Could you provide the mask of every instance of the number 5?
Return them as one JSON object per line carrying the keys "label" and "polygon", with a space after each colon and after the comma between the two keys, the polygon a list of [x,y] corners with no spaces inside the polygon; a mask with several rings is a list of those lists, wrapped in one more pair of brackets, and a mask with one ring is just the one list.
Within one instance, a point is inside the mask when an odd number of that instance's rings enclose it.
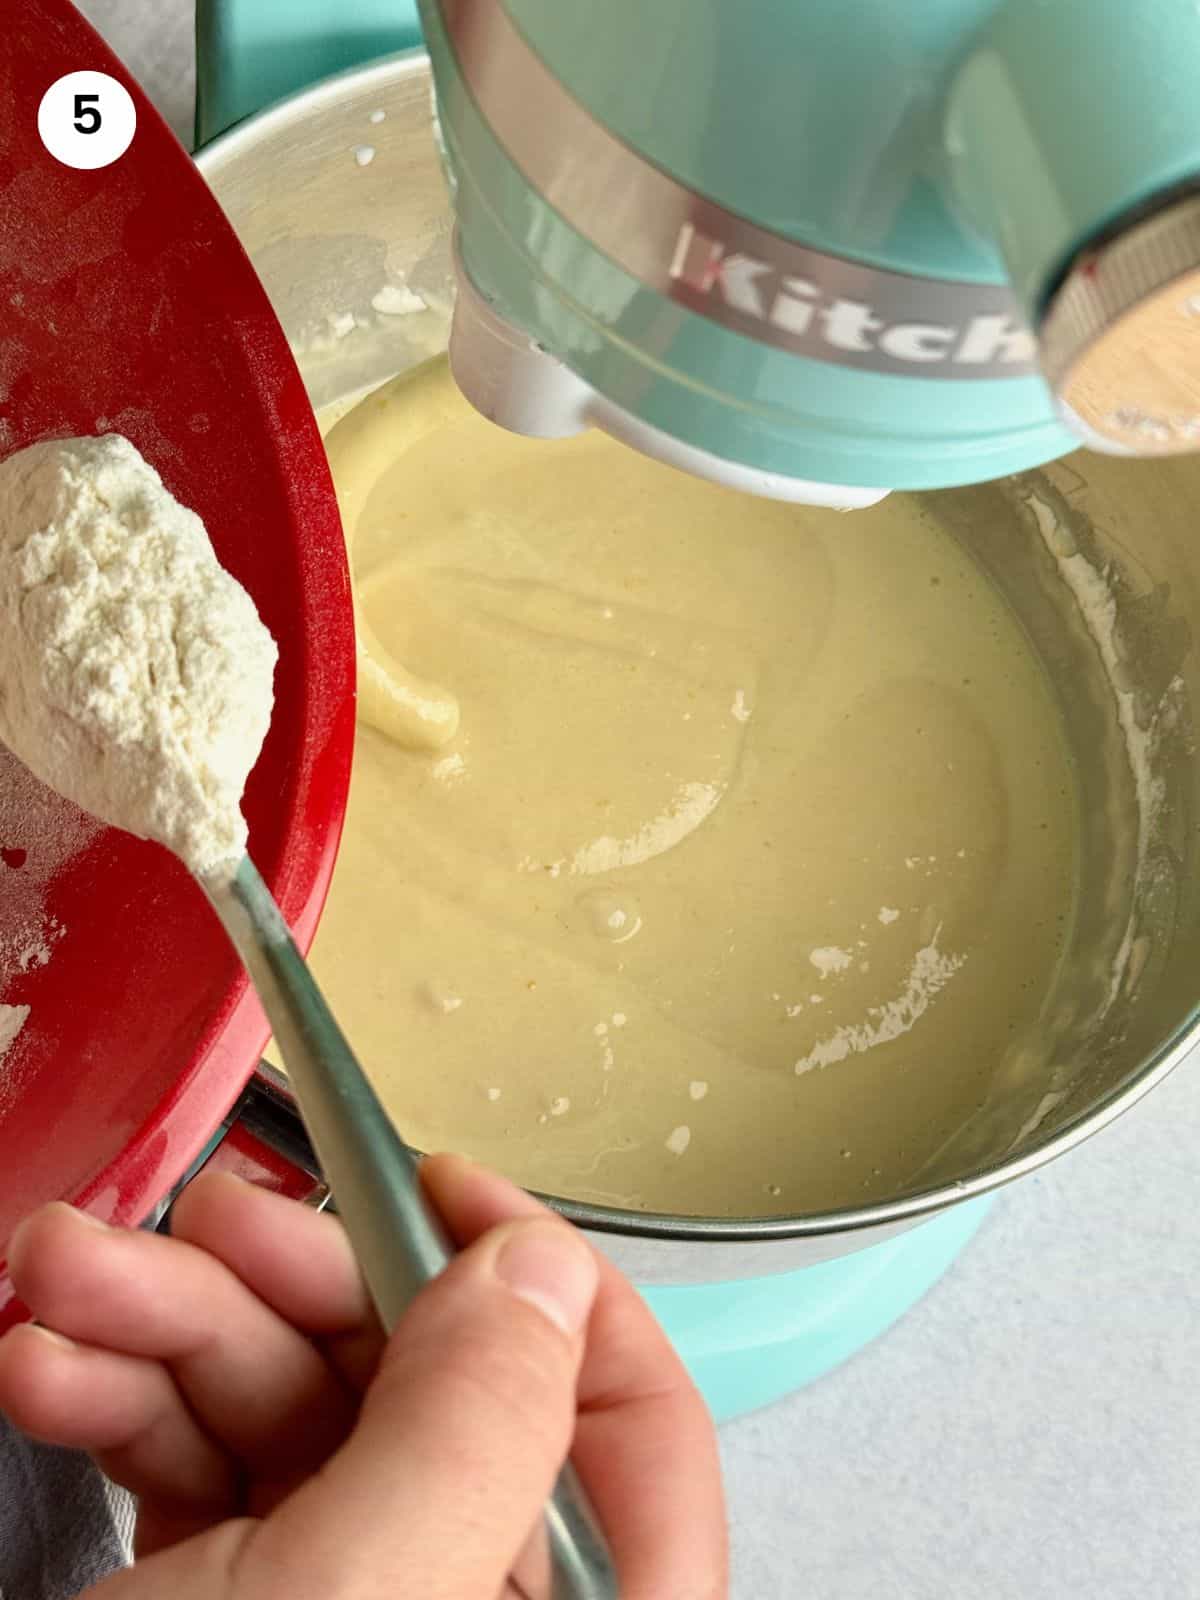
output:
{"label": "number 5", "polygon": [[75,94],[74,99],[74,126],[79,133],[87,135],[95,134],[102,127],[102,116],[97,108],[100,97],[97,93],[90,94]]}

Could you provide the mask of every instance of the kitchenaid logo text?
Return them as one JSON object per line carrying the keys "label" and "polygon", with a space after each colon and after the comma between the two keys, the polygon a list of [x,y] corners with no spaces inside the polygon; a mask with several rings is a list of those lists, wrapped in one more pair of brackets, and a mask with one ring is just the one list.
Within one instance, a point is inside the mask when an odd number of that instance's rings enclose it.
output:
{"label": "kitchenaid logo text", "polygon": [[[849,364],[893,371],[922,366],[932,375],[987,376],[998,372],[1009,375],[1035,370],[1036,346],[1031,333],[1010,310],[982,310],[953,320],[888,317],[881,305],[848,293],[831,293],[811,280],[747,253],[731,250],[726,243],[686,223],[680,229],[670,267],[670,280],[692,293],[677,296],[704,313],[759,338],[827,361],[854,357]],[[927,280],[909,279],[933,305],[939,297],[942,310],[951,298],[976,293],[995,299],[996,290],[958,284],[942,289]],[[866,280],[895,283],[897,276],[839,263]]]}

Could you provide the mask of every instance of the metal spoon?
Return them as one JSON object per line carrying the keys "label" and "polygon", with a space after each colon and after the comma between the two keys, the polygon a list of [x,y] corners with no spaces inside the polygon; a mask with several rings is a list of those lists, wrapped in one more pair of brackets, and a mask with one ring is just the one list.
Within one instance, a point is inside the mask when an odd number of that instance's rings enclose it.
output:
{"label": "metal spoon", "polygon": [[[423,1192],[416,1153],[401,1140],[329,1009],[270,892],[248,855],[227,870],[199,876],[199,881],[251,977],[279,1045],[301,1113],[385,1330],[390,1333],[420,1288],[444,1268],[455,1250]],[[552,1576],[551,1600],[618,1600],[618,1583],[607,1544],[583,1487],[567,1462],[544,1513]]]}

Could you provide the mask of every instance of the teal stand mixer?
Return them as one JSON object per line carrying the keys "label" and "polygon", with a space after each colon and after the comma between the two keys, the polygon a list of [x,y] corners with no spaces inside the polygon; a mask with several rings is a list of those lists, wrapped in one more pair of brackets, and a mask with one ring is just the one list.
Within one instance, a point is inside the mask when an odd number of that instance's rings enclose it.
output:
{"label": "teal stand mixer", "polygon": [[[1036,467],[1085,444],[1107,455],[1168,456],[1196,449],[1200,435],[1200,9],[1177,0],[925,0],[919,5],[833,0],[603,0],[419,0],[419,15],[403,0],[215,0],[199,9],[201,140],[320,76],[423,41],[436,84],[436,135],[453,200],[457,297],[448,350],[458,386],[484,415],[515,432],[555,438],[592,426],[684,470],[753,493],[853,511],[889,493],[978,483]],[[761,1405],[830,1369],[884,1329],[935,1282],[977,1228],[989,1202],[983,1193],[832,1259],[728,1282],[652,1284],[645,1290],[721,1417]]]}

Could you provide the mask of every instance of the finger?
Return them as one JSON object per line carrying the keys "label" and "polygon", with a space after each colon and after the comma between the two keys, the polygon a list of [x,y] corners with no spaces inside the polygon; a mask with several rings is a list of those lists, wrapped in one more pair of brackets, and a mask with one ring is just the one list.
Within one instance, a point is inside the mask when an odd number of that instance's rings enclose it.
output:
{"label": "finger", "polygon": [[[139,1562],[87,1590],[87,1600],[164,1600],[215,1600],[251,1592],[240,1586],[240,1574],[262,1524],[245,1518],[225,1521],[217,1527]],[[300,1587],[292,1592],[297,1600],[318,1592]],[[332,1592],[322,1600],[338,1600]]]}
{"label": "finger", "polygon": [[210,1440],[185,1407],[168,1371],[157,1362],[80,1345],[46,1329],[26,1324],[12,1329],[0,1342],[0,1408],[17,1427],[42,1442],[92,1452],[109,1476],[138,1496],[153,1496],[153,1529],[139,1524],[139,1548],[157,1548],[163,1539],[177,1540],[232,1514],[239,1505],[239,1477],[229,1457]]}
{"label": "finger", "polygon": [[[572,1457],[610,1540],[627,1600],[658,1600],[662,1595],[719,1596],[726,1592],[728,1559],[725,1514],[715,1430],[705,1406],[683,1366],[643,1300],[610,1261],[598,1255],[600,1281],[578,1385],[579,1414]],[[546,1215],[543,1206],[510,1182],[457,1156],[436,1156],[421,1164],[427,1189],[456,1240],[472,1239],[504,1217]]]}
{"label": "finger", "polygon": [[221,1262],[190,1244],[151,1233],[108,1228],[64,1205],[46,1206],[23,1223],[9,1243],[9,1268],[18,1292],[40,1321],[73,1339],[103,1349],[166,1363],[186,1404],[205,1431],[265,1480],[290,1482],[320,1464],[347,1436],[356,1412],[355,1401],[312,1343],[264,1303]]}
{"label": "finger", "polygon": [[540,1218],[495,1229],[462,1253],[414,1301],[389,1343],[351,1439],[319,1476],[298,1490],[265,1525],[247,1558],[247,1591],[269,1572],[282,1593],[301,1565],[308,1592],[367,1600],[393,1594],[398,1573],[406,1589],[428,1600],[497,1595],[552,1486],[569,1446],[575,1416],[575,1384],[586,1322],[597,1282],[596,1258],[580,1237],[549,1218]]}
{"label": "finger", "polygon": [[[251,1594],[245,1575],[253,1565],[262,1525],[248,1519],[226,1521],[219,1527],[120,1572],[87,1590],[87,1600],[178,1600],[209,1600]],[[295,1600],[356,1600],[393,1599],[399,1593],[408,1593],[404,1574],[377,1574],[377,1584],[368,1590],[319,1590],[307,1584],[283,1591],[274,1583],[269,1591],[273,1595],[286,1593]],[[515,1591],[505,1588],[503,1600],[517,1600]],[[252,1592],[261,1595],[269,1592],[259,1588]]]}
{"label": "finger", "polygon": [[385,1341],[344,1228],[337,1219],[224,1173],[203,1175],[188,1186],[172,1210],[171,1235],[194,1244],[222,1262],[283,1319],[317,1340],[345,1381],[360,1392],[373,1375]]}
{"label": "finger", "polygon": [[235,1275],[286,1321],[312,1335],[337,1334],[359,1330],[374,1316],[358,1265],[341,1224],[333,1217],[242,1180],[227,1172],[202,1175],[188,1185],[171,1210],[171,1236],[193,1243],[227,1265]]}

